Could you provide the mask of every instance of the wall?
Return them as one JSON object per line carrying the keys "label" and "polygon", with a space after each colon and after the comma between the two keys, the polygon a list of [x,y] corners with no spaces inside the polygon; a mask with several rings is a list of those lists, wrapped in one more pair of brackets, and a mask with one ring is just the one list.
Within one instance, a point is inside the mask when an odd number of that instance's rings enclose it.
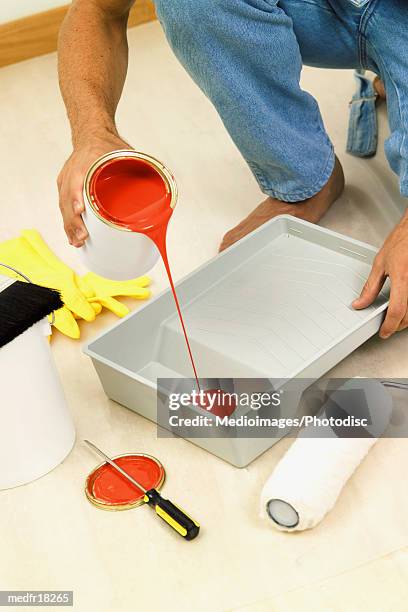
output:
{"label": "wall", "polygon": [[69,0],[0,0],[0,24],[15,20],[20,18],[68,4],[69,4]]}

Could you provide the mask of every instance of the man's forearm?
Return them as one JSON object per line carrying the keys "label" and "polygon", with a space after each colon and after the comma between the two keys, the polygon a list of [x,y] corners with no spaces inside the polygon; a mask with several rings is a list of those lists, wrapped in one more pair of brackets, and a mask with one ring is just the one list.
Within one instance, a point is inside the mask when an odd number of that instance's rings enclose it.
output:
{"label": "man's forearm", "polygon": [[97,137],[102,131],[116,133],[115,113],[122,91],[127,71],[128,53],[126,32],[128,15],[132,0],[76,0],[70,9],[61,29],[59,43],[59,76],[61,89],[71,126],[74,148],[93,136]]}

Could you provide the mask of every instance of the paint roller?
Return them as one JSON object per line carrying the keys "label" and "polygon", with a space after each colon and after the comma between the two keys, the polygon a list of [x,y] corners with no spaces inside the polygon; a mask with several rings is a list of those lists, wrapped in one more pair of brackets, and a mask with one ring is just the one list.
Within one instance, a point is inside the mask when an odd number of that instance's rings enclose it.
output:
{"label": "paint roller", "polygon": [[323,407],[320,419],[332,419],[332,423],[340,422],[347,423],[347,416],[363,420],[364,426],[353,427],[329,425],[321,426],[309,426],[304,429],[281,460],[265,484],[261,496],[261,516],[271,519],[275,527],[283,531],[300,531],[315,527],[334,506],[345,484],[386,429],[390,421],[392,410],[392,398],[380,382],[367,379],[352,379],[330,394]]}

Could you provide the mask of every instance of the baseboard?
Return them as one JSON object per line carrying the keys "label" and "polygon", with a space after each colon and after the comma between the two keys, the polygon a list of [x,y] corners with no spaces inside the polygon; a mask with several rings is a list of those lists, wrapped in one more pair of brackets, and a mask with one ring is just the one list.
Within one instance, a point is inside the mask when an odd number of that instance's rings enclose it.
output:
{"label": "baseboard", "polygon": [[[62,7],[43,12],[0,25],[0,67],[56,51],[58,32],[69,6],[67,5]],[[138,0],[130,12],[129,28],[155,19],[155,12],[152,0]]]}

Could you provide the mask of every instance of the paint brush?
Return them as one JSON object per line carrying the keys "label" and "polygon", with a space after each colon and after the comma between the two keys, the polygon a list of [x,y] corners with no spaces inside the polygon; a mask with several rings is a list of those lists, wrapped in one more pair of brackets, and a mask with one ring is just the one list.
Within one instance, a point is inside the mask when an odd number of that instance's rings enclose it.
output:
{"label": "paint brush", "polygon": [[169,500],[164,499],[156,489],[147,490],[135,479],[118,465],[92,442],[84,440],[88,447],[92,449],[119,473],[137,488],[143,492],[144,496],[144,501],[151,507],[155,509],[157,515],[161,518],[186,540],[192,540],[198,536],[200,528],[199,524],[192,519],[182,510]]}
{"label": "paint brush", "polygon": [[37,285],[29,282],[15,281],[6,281],[3,286],[5,288],[0,287],[0,348],[8,343],[45,317],[63,306],[62,300],[58,291]]}

